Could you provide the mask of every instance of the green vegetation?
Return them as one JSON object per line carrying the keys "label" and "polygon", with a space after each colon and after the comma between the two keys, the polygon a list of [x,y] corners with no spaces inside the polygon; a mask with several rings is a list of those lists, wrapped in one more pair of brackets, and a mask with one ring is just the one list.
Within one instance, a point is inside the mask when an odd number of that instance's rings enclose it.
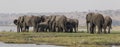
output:
{"label": "green vegetation", "polygon": [[60,33],[54,32],[56,33],[50,32],[41,32],[37,33],[33,32],[24,32],[20,33],[14,32],[0,32],[0,40],[1,42],[10,43],[29,43],[40,44],[44,44],[42,43],[46,44],[61,45],[71,47],[109,47],[111,45],[120,45],[120,32],[116,31],[114,31],[110,34],[92,34],[81,32],[83,33],[78,32],[80,33]]}

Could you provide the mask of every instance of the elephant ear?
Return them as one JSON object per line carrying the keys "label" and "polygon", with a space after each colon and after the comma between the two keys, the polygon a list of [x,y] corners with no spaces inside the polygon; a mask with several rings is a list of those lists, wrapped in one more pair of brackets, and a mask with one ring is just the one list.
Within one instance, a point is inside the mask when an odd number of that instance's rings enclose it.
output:
{"label": "elephant ear", "polygon": [[12,22],[16,25],[17,25],[18,20],[16,19]]}

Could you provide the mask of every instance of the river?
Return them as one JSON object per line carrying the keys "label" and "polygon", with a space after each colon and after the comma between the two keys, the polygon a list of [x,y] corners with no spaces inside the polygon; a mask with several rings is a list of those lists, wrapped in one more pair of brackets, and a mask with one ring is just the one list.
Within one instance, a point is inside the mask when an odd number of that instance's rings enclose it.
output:
{"label": "river", "polygon": [[30,44],[8,44],[0,42],[0,47],[64,47],[62,46],[50,45],[42,45]]}

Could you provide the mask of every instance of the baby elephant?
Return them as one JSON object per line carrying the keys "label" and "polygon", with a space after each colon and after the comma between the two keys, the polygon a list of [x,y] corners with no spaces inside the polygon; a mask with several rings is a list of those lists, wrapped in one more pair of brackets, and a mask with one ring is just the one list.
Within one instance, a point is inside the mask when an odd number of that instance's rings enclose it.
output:
{"label": "baby elephant", "polygon": [[45,32],[46,30],[46,33],[49,26],[48,23],[49,23],[49,19],[46,19],[45,21],[38,24],[38,29],[39,27],[38,31]]}
{"label": "baby elephant", "polygon": [[113,27],[111,27],[112,25],[112,21],[111,17],[107,16],[103,19],[105,19],[104,24],[104,28],[103,26],[104,30],[104,33],[107,33],[106,30],[108,26],[108,33],[110,33],[110,29]]}
{"label": "baby elephant", "polygon": [[48,23],[45,22],[41,22],[41,24],[40,22],[38,26],[39,30],[37,30],[43,32],[47,31],[48,27]]}

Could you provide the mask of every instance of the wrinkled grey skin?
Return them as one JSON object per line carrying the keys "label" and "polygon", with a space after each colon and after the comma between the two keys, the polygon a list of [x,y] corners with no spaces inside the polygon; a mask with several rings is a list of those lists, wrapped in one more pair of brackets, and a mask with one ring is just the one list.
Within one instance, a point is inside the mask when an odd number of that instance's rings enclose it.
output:
{"label": "wrinkled grey skin", "polygon": [[14,23],[17,27],[17,32],[23,32],[24,31],[23,28],[23,21],[20,20],[22,20],[24,16],[20,16],[19,18],[14,20]]}
{"label": "wrinkled grey skin", "polygon": [[18,19],[16,19],[12,22],[17,26],[17,32],[21,32],[22,30],[22,26],[19,26],[19,29],[18,26]]}
{"label": "wrinkled grey skin", "polygon": [[[44,21],[43,17],[41,16],[42,17],[38,16],[28,16],[24,17],[24,24],[25,22],[24,26],[33,27],[33,30],[36,32],[38,32],[38,24],[42,21]],[[29,30],[29,29],[28,28],[28,30]]]}
{"label": "wrinkled grey skin", "polygon": [[70,20],[72,19],[68,18],[67,19],[66,26],[67,32],[73,32],[73,26],[71,21]]}
{"label": "wrinkled grey skin", "polygon": [[97,34],[98,33],[99,35],[102,31],[103,26],[104,22],[104,18],[102,14],[96,13],[88,13],[86,16],[87,29],[88,32],[88,23],[90,23],[90,33],[93,34],[94,32],[95,27],[97,26],[98,30]]}
{"label": "wrinkled grey skin", "polygon": [[46,33],[48,28],[49,30],[49,19],[50,21],[49,17],[46,16],[45,21],[38,24],[39,31],[44,32],[46,31]]}
{"label": "wrinkled grey skin", "polygon": [[55,32],[55,22],[56,16],[54,15],[50,15],[49,18],[50,19],[48,24],[49,28],[50,33],[51,32]]}
{"label": "wrinkled grey skin", "polygon": [[76,33],[78,31],[78,27],[79,21],[77,19],[73,19],[67,18],[67,20],[66,27],[68,32],[73,32],[73,28]]}
{"label": "wrinkled grey skin", "polygon": [[[111,28],[112,24],[112,20],[110,16],[107,16],[103,19],[105,19],[104,25],[103,29],[104,27],[104,33],[110,33],[110,30],[112,27]],[[107,26],[108,28],[108,32],[106,32]]]}
{"label": "wrinkled grey skin", "polygon": [[[55,26],[55,31],[62,32],[67,32],[66,29],[66,25],[67,17],[63,15],[56,15],[55,21],[55,25],[54,28]],[[58,29],[58,30],[57,31],[57,29]]]}
{"label": "wrinkled grey skin", "polygon": [[18,18],[17,27],[17,32],[20,32],[20,28],[22,25],[22,31],[29,31],[29,27],[33,27],[33,30],[36,32],[38,32],[38,25],[42,20],[42,18],[38,16],[21,16]]}

